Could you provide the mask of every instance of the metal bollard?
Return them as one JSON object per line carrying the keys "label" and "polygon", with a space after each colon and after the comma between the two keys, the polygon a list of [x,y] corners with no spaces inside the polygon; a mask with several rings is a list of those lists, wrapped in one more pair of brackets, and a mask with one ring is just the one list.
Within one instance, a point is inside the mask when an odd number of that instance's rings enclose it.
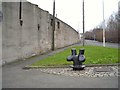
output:
{"label": "metal bollard", "polygon": [[76,49],[74,48],[72,48],[71,51],[72,55],[77,55]]}
{"label": "metal bollard", "polygon": [[78,56],[75,48],[72,48],[71,51],[71,55],[67,57],[67,61],[73,61],[73,65],[70,66],[74,69],[72,70],[83,70],[85,67],[85,65],[82,65],[82,62],[85,62],[85,58],[84,53],[85,50],[84,49],[80,49],[79,52]]}

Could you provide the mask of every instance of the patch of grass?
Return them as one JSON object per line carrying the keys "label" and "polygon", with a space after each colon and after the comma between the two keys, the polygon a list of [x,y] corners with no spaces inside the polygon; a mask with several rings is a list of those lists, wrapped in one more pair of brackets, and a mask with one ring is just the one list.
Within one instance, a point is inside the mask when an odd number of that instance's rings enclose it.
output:
{"label": "patch of grass", "polygon": [[77,52],[77,54],[79,53],[79,49],[84,48],[85,48],[85,53],[86,61],[83,63],[88,65],[91,64],[112,64],[120,62],[118,60],[118,49],[114,48],[103,47],[99,46],[84,46],[86,47],[80,46],[75,46],[70,48],[69,48],[63,51],[48,57],[43,59],[44,60],[40,60],[32,64],[32,66],[54,66],[69,65],[73,63],[74,62],[69,62],[65,59],[70,55],[71,55],[71,48],[76,48]]}

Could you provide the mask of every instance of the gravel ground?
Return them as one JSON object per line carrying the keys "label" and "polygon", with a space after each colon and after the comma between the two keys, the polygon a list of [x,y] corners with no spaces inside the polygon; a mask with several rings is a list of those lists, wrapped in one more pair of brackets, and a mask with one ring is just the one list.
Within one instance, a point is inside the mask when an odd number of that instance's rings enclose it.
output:
{"label": "gravel ground", "polygon": [[[99,66],[94,66],[96,67],[85,67],[85,69],[84,70],[76,71],[75,71],[71,68],[41,68],[37,69],[45,73],[57,75],[73,76],[84,77],[112,77],[113,76],[118,77],[118,66],[101,66],[103,67]],[[109,68],[113,70],[110,71],[95,71],[96,68]]]}

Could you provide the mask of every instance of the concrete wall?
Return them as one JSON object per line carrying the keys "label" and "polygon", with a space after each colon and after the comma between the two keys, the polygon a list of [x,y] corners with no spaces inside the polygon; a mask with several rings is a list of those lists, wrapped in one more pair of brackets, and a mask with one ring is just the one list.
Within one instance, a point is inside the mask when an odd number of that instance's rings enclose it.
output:
{"label": "concrete wall", "polygon": [[[29,2],[22,2],[21,15],[21,19],[23,22],[22,26],[21,24],[20,26],[20,3],[18,2],[3,2],[2,5],[3,20],[2,27],[2,40],[1,38],[3,45],[2,43],[3,52],[2,59],[3,63],[7,62],[11,62],[15,60],[19,60],[39,54],[50,51],[52,46],[52,29],[51,22],[52,16],[48,13],[50,12],[41,9],[36,5],[33,4]],[[60,20],[56,18],[56,22],[55,39],[55,49],[63,47],[79,42],[79,35],[72,27]],[[59,26],[58,24],[59,22]]]}
{"label": "concrete wall", "polygon": [[[76,31],[70,26],[62,21],[58,19],[56,19],[56,23],[55,36],[55,48],[59,48],[74,44],[75,42],[76,44],[79,40],[78,32]],[[59,29],[58,26],[58,22],[59,24]]]}
{"label": "concrete wall", "polygon": [[21,41],[21,51],[23,58],[28,57],[34,54],[37,54],[36,50],[38,47],[38,37],[37,32],[38,34],[37,25],[37,16],[36,12],[37,14],[36,6],[31,4],[31,3],[24,2],[23,4],[22,2],[22,14],[23,26],[22,24],[21,29],[20,36],[21,34],[20,38],[21,37],[20,43]]}
{"label": "concrete wall", "polygon": [[20,34],[21,30],[20,32],[19,17],[19,12],[18,14],[19,8],[19,3],[15,2],[13,3],[2,3],[3,20],[2,25],[2,59],[3,63],[7,62],[11,62],[12,61],[20,58],[21,57],[20,55],[20,51],[21,49],[19,45],[20,43],[20,39],[19,41],[20,37]]}

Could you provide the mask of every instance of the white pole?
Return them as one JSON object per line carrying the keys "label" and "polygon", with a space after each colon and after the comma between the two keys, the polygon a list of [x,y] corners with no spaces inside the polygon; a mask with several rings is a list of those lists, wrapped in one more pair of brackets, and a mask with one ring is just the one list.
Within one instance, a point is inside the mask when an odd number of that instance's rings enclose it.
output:
{"label": "white pole", "polygon": [[83,1],[83,46],[85,46],[85,33],[84,35],[85,30],[85,26],[84,15],[84,0]]}
{"label": "white pole", "polygon": [[105,47],[105,25],[104,12],[104,0],[103,1],[103,47]]}

